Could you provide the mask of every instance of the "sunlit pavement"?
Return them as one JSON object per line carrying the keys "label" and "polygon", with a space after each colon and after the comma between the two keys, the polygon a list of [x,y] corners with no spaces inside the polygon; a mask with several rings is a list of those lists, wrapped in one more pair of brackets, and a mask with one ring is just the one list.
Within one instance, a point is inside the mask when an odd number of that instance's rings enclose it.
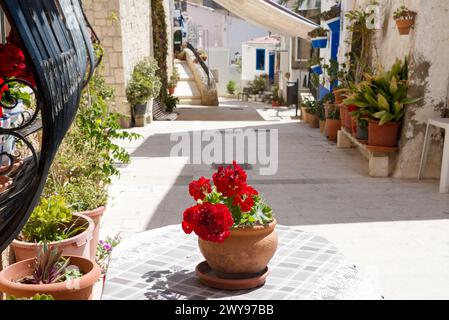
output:
{"label": "sunlit pavement", "polygon": [[110,202],[103,220],[102,235],[113,235],[120,232],[124,237],[130,234],[169,225],[180,223],[184,209],[193,204],[188,192],[188,182],[201,176],[210,177],[215,170],[210,164],[189,164],[189,157],[170,157],[170,151],[177,141],[170,141],[170,133],[189,133],[192,138],[196,132],[234,128],[268,130],[272,132],[278,130],[279,151],[278,170],[275,175],[265,176],[260,174],[261,164],[253,165],[248,172],[249,183],[255,186],[273,207],[280,224],[296,227],[317,233],[333,242],[353,261],[376,281],[387,299],[449,299],[449,293],[446,289],[449,285],[449,197],[438,193],[438,181],[418,181],[370,178],[368,174],[368,162],[355,150],[338,150],[334,143],[328,142],[318,130],[291,118],[295,113],[295,109],[275,108],[258,103],[225,100],[217,107],[181,106],[178,122],[155,122],[144,128],[132,129],[144,137],[138,142],[122,143],[132,155],[132,163],[121,169],[121,177],[115,180],[110,189]]}

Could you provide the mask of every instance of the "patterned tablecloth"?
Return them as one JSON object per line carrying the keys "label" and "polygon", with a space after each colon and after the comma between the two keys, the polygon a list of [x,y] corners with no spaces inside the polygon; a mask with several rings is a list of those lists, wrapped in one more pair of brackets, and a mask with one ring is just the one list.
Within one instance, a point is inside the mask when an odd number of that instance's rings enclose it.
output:
{"label": "patterned tablecloth", "polygon": [[195,274],[195,266],[204,259],[200,253],[195,235],[185,235],[179,226],[170,226],[141,233],[125,239],[114,251],[112,255],[104,289],[102,300],[178,299],[309,299],[382,299],[381,294],[364,275],[360,273],[356,266],[349,263],[333,244],[322,237],[293,228],[278,225],[276,229],[279,236],[279,247],[269,266],[271,271],[266,283],[263,287],[251,290],[235,291],[215,290],[200,283]]}

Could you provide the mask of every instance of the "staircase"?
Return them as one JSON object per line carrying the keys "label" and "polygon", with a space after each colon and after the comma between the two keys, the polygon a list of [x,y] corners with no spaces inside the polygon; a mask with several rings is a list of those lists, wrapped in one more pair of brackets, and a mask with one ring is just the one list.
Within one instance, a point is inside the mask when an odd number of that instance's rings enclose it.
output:
{"label": "staircase", "polygon": [[201,93],[195,81],[193,74],[190,69],[186,61],[175,60],[175,66],[177,69],[180,76],[180,79],[175,90],[174,96],[179,97],[179,105],[202,105],[202,100]]}

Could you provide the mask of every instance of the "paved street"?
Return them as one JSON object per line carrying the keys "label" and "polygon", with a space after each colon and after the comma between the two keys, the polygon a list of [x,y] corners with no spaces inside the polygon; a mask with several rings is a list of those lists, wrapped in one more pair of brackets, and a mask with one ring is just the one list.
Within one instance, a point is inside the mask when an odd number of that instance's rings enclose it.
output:
{"label": "paved street", "polygon": [[125,144],[126,149],[132,154],[132,163],[121,170],[121,177],[115,180],[110,189],[110,202],[103,221],[102,233],[112,235],[119,232],[125,237],[130,234],[174,224],[180,223],[184,209],[193,204],[188,192],[188,182],[201,176],[210,177],[216,169],[207,164],[191,164],[188,157],[170,157],[170,151],[177,141],[170,141],[170,133],[188,133],[191,138],[197,132],[235,128],[273,131],[278,129],[279,147],[279,167],[276,175],[264,176],[260,174],[260,164],[253,165],[248,171],[248,182],[261,192],[273,208],[279,223],[319,234],[332,242],[360,268],[368,272],[381,288],[386,299],[415,298],[449,298],[449,293],[446,289],[449,285],[449,197],[438,193],[438,181],[416,181],[369,178],[368,173],[368,162],[355,150],[338,150],[334,143],[328,142],[318,130],[291,118],[295,110],[276,109],[257,103],[241,102],[226,100],[218,107],[183,106],[179,110],[180,115],[177,122],[155,122],[144,128],[132,129],[145,137],[139,141]]}

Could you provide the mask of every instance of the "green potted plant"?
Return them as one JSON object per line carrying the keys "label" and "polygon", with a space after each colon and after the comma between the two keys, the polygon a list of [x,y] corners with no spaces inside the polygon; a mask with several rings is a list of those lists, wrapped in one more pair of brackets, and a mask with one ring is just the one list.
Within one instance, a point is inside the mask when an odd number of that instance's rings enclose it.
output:
{"label": "green potted plant", "polygon": [[311,39],[313,48],[325,48],[327,47],[329,30],[320,27],[317,28],[308,33],[308,35]]}
{"label": "green potted plant", "polygon": [[396,22],[398,29],[400,35],[408,35],[415,22],[416,17],[417,13],[408,9],[405,5],[402,5],[395,11],[393,15],[394,19]]}
{"label": "green potted plant", "polygon": [[272,107],[279,107],[283,101],[282,97],[279,94],[279,86],[273,86],[272,95]]}
{"label": "green potted plant", "polygon": [[341,12],[341,8],[339,3],[334,4],[329,10],[325,11],[323,11],[320,15],[320,19],[326,22],[327,23],[332,20],[340,17]]}
{"label": "green potted plant", "polygon": [[227,93],[232,96],[234,96],[238,89],[237,84],[234,80],[231,80],[227,83],[226,87]]}
{"label": "green potted plant", "polygon": [[165,106],[167,112],[173,112],[179,102],[179,98],[176,97],[172,95],[167,95],[165,98],[164,102]]}
{"label": "green potted plant", "polygon": [[151,58],[145,58],[136,64],[126,90],[126,96],[128,101],[132,107],[134,117],[137,125],[140,126],[145,126],[145,118],[148,112],[148,108],[152,108],[152,99],[159,95],[161,88],[161,82],[156,74],[159,68],[155,60]]}
{"label": "green potted plant", "polygon": [[172,76],[169,82],[168,83],[168,91],[170,95],[173,95],[175,92],[175,90],[177,86],[178,80]]}
{"label": "green potted plant", "polygon": [[34,210],[18,237],[10,244],[17,261],[27,260],[35,257],[40,242],[49,242],[50,246],[58,245],[65,255],[72,255],[90,258],[90,241],[93,235],[94,225],[93,221],[89,218],[85,216],[73,213],[67,205],[63,197],[55,195],[47,199],[42,197],[39,204]]}
{"label": "green potted plant", "polygon": [[185,210],[183,216],[182,227],[185,233],[189,234],[193,232],[199,237],[199,247],[209,266],[216,272],[217,276],[224,279],[251,278],[259,276],[265,272],[269,262],[274,255],[277,248],[278,239],[275,231],[276,221],[273,216],[272,209],[267,205],[258,192],[247,184],[247,173],[234,161],[233,165],[226,167],[220,167],[212,177],[213,185],[212,186],[210,180],[203,177],[189,185],[189,192],[197,204]]}
{"label": "green potted plant", "polygon": [[55,300],[87,300],[92,299],[93,286],[97,282],[101,275],[100,267],[93,261],[87,258],[76,256],[64,255],[62,250],[56,246],[52,246],[45,243],[39,246],[36,257],[13,264],[0,272],[0,291],[4,292],[10,299]]}
{"label": "green potted plant", "polygon": [[341,128],[340,112],[337,108],[333,108],[335,109],[330,110],[327,116],[326,121],[326,127],[325,132],[326,130],[327,137],[329,140],[336,141],[337,139],[338,132]]}
{"label": "green potted plant", "polygon": [[372,146],[385,147],[397,147],[402,118],[404,117],[406,106],[417,102],[421,99],[408,98],[407,94],[408,90],[408,62],[406,58],[403,62],[398,59],[389,72],[379,72],[376,76],[365,75],[365,81],[351,87],[351,93],[345,101],[346,104],[354,105],[362,109],[364,114],[370,115],[368,130],[368,144]]}
{"label": "green potted plant", "polygon": [[306,104],[307,104],[306,112],[307,114],[307,118],[310,128],[319,128],[319,112],[318,107],[319,103],[317,101],[313,101],[309,100]]}

